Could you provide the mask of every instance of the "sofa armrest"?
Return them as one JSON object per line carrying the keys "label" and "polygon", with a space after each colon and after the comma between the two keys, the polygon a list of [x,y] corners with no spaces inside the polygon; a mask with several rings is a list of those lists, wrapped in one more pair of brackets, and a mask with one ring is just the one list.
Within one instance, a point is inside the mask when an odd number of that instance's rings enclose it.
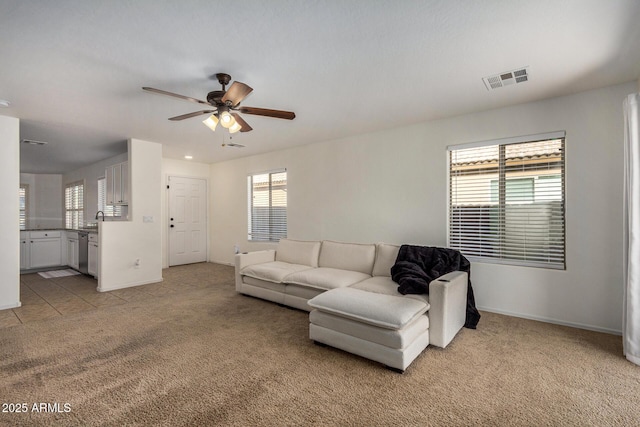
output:
{"label": "sofa armrest", "polygon": [[241,288],[242,280],[240,273],[241,270],[247,266],[257,264],[275,261],[276,250],[264,250],[262,251],[257,251],[238,254],[235,255],[235,277],[236,291],[240,292]]}
{"label": "sofa armrest", "polygon": [[430,308],[428,313],[429,317],[429,326],[430,344],[443,348],[447,346],[457,333],[464,325],[466,316],[468,277],[466,272],[457,271],[446,274],[431,282],[429,286],[429,296]]}

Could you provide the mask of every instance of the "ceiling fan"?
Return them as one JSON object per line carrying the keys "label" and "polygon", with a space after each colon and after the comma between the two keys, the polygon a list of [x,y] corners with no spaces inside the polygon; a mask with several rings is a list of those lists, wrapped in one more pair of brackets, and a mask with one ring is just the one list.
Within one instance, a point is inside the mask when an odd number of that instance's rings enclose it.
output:
{"label": "ceiling fan", "polygon": [[291,120],[295,118],[295,113],[287,111],[241,106],[240,103],[254,90],[246,84],[236,81],[226,90],[227,86],[231,80],[231,75],[218,72],[215,76],[222,86],[222,90],[215,90],[208,93],[205,101],[174,93],[149,87],[142,87],[143,90],[182,99],[195,103],[206,105],[214,108],[194,112],[169,118],[169,120],[178,121],[206,114],[211,115],[202,122],[215,131],[218,122],[231,133],[252,131],[252,128],[238,113],[270,117]]}

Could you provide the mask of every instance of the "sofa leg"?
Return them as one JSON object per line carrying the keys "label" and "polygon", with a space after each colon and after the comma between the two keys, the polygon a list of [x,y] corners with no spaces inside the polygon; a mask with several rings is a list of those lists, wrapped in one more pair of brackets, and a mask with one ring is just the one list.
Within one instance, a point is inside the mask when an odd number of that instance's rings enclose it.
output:
{"label": "sofa leg", "polygon": [[405,371],[401,369],[392,367],[385,365],[385,367],[389,370],[399,374],[404,374]]}

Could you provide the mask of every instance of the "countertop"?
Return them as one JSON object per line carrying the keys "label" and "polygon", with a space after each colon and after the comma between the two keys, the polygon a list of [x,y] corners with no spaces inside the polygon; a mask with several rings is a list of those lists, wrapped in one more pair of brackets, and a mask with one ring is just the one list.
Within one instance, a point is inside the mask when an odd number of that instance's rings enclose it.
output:
{"label": "countertop", "polygon": [[74,231],[79,231],[93,233],[98,233],[98,231],[97,227],[94,227],[90,228],[71,229],[65,228],[29,228],[21,230],[19,231]]}

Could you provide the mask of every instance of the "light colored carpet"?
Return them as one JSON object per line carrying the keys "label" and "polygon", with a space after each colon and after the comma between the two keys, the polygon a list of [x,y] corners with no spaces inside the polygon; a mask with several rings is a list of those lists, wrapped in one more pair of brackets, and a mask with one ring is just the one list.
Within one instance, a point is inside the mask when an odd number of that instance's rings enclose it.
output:
{"label": "light colored carpet", "polygon": [[43,272],[40,272],[37,274],[46,279],[54,278],[71,276],[80,274],[79,272],[72,269],[64,269],[62,270],[55,270]]}
{"label": "light colored carpet", "polygon": [[[421,426],[481,425],[500,426],[637,426],[640,419],[640,368],[621,357],[621,337],[484,313],[477,330],[463,329],[447,349],[428,348],[401,376],[376,363],[334,349],[316,346],[308,338],[308,314],[234,293],[232,267],[202,263],[165,270],[163,286],[172,290],[159,297],[0,329],[0,393],[2,403],[27,403],[29,412],[16,414],[0,413],[0,425],[102,425],[109,426],[136,425],[185,426],[223,425],[252,426],[256,425]],[[70,413],[31,413],[32,403],[69,403]]]}

